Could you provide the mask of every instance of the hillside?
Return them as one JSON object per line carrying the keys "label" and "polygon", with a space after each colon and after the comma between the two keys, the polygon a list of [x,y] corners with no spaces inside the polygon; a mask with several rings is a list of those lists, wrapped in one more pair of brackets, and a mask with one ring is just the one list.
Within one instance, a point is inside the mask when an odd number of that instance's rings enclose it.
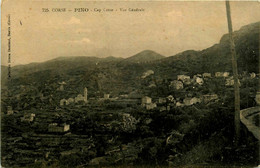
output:
{"label": "hillside", "polygon": [[[194,50],[185,51],[179,54],[165,58],[161,61],[165,64],[169,66],[174,64],[178,70],[182,70],[187,71],[191,73],[200,73],[208,71],[212,73],[218,71],[232,71],[231,57],[230,52],[229,43],[229,39],[228,34],[224,34],[221,38],[219,43],[201,51],[192,51]],[[236,49],[238,65],[238,69],[240,73],[243,71],[254,72],[258,72],[258,67],[257,62],[258,64],[259,46],[259,32],[260,22],[257,22],[244,26],[238,30],[233,33]]]}
{"label": "hillside", "polygon": [[[91,89],[96,90],[98,85],[102,85],[102,89],[105,91],[115,91],[119,92],[138,88],[142,82],[140,78],[145,71],[150,70],[154,70],[154,76],[158,79],[175,79],[177,74],[184,74],[193,75],[199,73],[208,72],[213,73],[217,71],[227,71],[232,72],[231,59],[229,46],[228,35],[226,34],[221,37],[220,43],[214,45],[204,50],[200,51],[189,50],[170,57],[165,57],[151,50],[146,50],[125,59],[112,57],[103,58],[91,57],[61,57],[41,63],[34,63],[12,67],[12,80],[14,85],[24,84],[32,82],[37,83],[41,83],[45,81],[58,82],[61,80],[70,80],[75,88],[87,86]],[[239,30],[234,32],[234,36],[238,58],[238,64],[239,74],[243,71],[254,72],[258,72],[258,58],[259,52],[258,48],[259,44],[259,27],[260,21],[243,27]],[[7,71],[2,71],[2,79],[7,79]]]}
{"label": "hillside", "polygon": [[50,70],[54,70],[57,72],[61,73],[67,70],[83,66],[93,66],[99,63],[103,63],[116,62],[122,60],[122,58],[118,58],[110,56],[111,57],[101,58],[95,57],[75,56],[73,57],[60,57],[41,63],[32,63],[25,65],[18,65],[13,67],[12,69],[14,72],[13,76],[14,75],[18,75],[15,72],[19,73],[20,75],[23,74],[27,74],[36,72],[41,71]]}

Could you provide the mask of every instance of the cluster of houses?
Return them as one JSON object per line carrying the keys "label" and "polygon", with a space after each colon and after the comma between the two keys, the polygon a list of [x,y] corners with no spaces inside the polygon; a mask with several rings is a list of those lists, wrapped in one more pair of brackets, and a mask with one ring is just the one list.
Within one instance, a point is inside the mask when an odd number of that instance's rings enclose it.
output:
{"label": "cluster of houses", "polygon": [[211,76],[211,74],[209,73],[204,73],[203,75],[199,74],[193,76],[193,78],[189,77],[191,76],[185,75],[179,75],[177,76],[177,80],[175,80],[171,81],[170,85],[168,86],[175,88],[177,90],[183,89],[184,87],[184,83],[185,85],[196,84],[203,85],[204,83],[204,79],[206,78],[210,78]]}
{"label": "cluster of houses", "polygon": [[[143,97],[140,95],[136,97],[131,97],[131,94],[127,95],[122,95],[118,97],[114,98],[110,98],[110,94],[104,94],[104,98],[99,98],[98,101],[109,100],[110,100],[110,104],[114,105],[118,105],[123,107],[127,107],[139,105],[147,110],[151,110],[157,108],[157,107],[161,110],[159,111],[168,110],[173,106],[177,107],[188,106],[198,103],[202,103],[201,102],[207,103],[213,100],[217,100],[219,95],[213,94],[202,95],[201,97],[196,97],[186,96],[186,98],[182,100],[178,98],[176,99],[171,95],[165,98],[158,98],[158,100],[153,102],[151,97],[145,96]],[[177,90],[182,89],[184,88],[184,84],[187,85],[194,84],[203,85],[205,80],[209,79],[207,78],[212,78],[211,73],[204,73],[202,74],[198,74],[193,76],[193,78],[187,75],[179,75],[177,76],[177,80],[172,81],[169,87],[173,87]],[[82,102],[86,103],[88,102],[87,95],[87,88],[85,88],[84,91],[84,95],[83,97],[80,93],[77,97],[73,98],[63,99],[60,100],[60,106],[68,105],[74,103]],[[228,72],[216,72],[214,77],[223,77],[227,79],[227,85],[232,85],[233,79],[232,77],[228,78],[229,74]],[[151,75],[155,73],[151,70],[149,70],[144,73],[143,74],[142,78],[146,78],[146,77]],[[65,83],[64,82],[60,84],[62,87]],[[167,104],[166,106],[164,105]]]}
{"label": "cluster of houses", "polygon": [[87,88],[84,88],[84,95],[80,94],[78,94],[75,98],[71,98],[65,99],[64,98],[60,100],[60,106],[68,105],[74,103],[78,103],[82,102],[87,103],[88,99],[88,92]]}
{"label": "cluster of houses", "polygon": [[[141,105],[148,110],[149,110],[153,109],[157,107],[160,108],[160,111],[164,110],[168,110],[173,106],[180,107],[185,106],[189,106],[198,103],[209,103],[209,102],[218,100],[218,95],[216,94],[206,94],[199,97],[196,97],[186,96],[186,98],[181,101],[179,98],[176,99],[171,95],[165,98],[159,98],[158,101],[153,102],[151,98],[147,96],[143,97]],[[205,80],[212,78],[212,74],[210,73],[204,73],[202,74],[198,74],[193,76],[193,78],[187,75],[178,75],[176,80],[171,81],[170,85],[169,86],[174,88],[177,90],[183,89],[185,85],[189,85],[194,84],[203,85]],[[217,72],[214,74],[215,78],[224,78],[225,80],[225,86],[233,86],[234,84],[234,78],[232,75],[231,77],[229,72]],[[253,79],[254,77],[255,79],[256,75],[253,71],[252,73],[249,73],[249,78]],[[166,107],[163,105],[167,104],[167,106]],[[238,80],[239,84],[241,83]]]}
{"label": "cluster of houses", "polygon": [[[213,77],[212,76],[211,73],[205,73],[201,74],[198,74],[193,76],[193,78],[187,75],[178,75],[176,80],[171,81],[170,85],[169,86],[174,88],[177,90],[183,89],[185,84],[186,85],[195,84],[202,85],[204,84],[204,80],[206,80]],[[233,86],[234,84],[234,77],[229,75],[231,74],[228,72],[216,72],[215,74],[215,78],[224,78],[225,80],[225,85],[228,86]],[[249,73],[250,78],[252,79],[256,77],[256,75],[253,71],[252,73]],[[240,85],[240,81],[238,81],[239,83]]]}
{"label": "cluster of houses", "polygon": [[[94,98],[89,98],[88,100],[88,91],[86,87],[84,89],[84,94],[82,95],[83,94],[79,94],[74,98],[70,98],[66,99],[64,98],[60,100],[60,106],[63,106],[73,104],[85,104],[89,102],[87,101],[91,101],[96,99]],[[110,94],[106,93],[105,92],[104,97],[97,99],[100,101],[109,100],[107,99],[112,100],[114,99],[112,98],[110,98]]]}
{"label": "cluster of houses", "polygon": [[[60,125],[56,123],[52,123],[50,124],[49,124],[48,128],[48,132],[53,133],[60,133],[69,131],[70,127],[70,125],[66,124],[62,124]],[[25,123],[29,123],[33,122],[36,116],[34,113],[28,113],[24,114],[21,118],[20,116],[20,121]],[[8,106],[7,109],[7,115],[11,115],[15,112],[13,111],[11,106]]]}
{"label": "cluster of houses", "polygon": [[163,98],[159,98],[153,102],[151,97],[145,96],[142,99],[142,107],[143,107],[148,110],[154,109],[158,107],[160,110],[161,111],[167,110],[168,111],[173,107],[179,107],[188,106],[199,103],[209,103],[209,102],[218,100],[218,95],[216,94],[206,94],[199,97],[187,97],[182,100],[182,101],[178,98],[175,99],[172,95],[167,96],[169,97]]}
{"label": "cluster of houses", "polygon": [[[175,99],[171,94],[167,97],[163,98],[159,98],[152,102],[152,98],[147,96],[142,97],[141,95],[135,97],[131,97],[131,94],[127,95],[121,95],[115,98],[110,98],[110,94],[104,94],[104,98],[99,98],[99,101],[110,100],[110,104],[115,104],[126,107],[134,106],[139,105],[147,110],[151,110],[157,108],[161,109],[159,111],[169,110],[173,107],[179,107],[188,106],[199,103],[207,103],[218,100],[218,94],[206,94],[199,97],[186,96],[182,101],[179,97]],[[193,76],[193,78],[187,75],[178,75],[177,80],[171,81],[170,86],[175,88],[177,90],[183,89],[184,85],[188,85],[193,84],[203,85],[204,81],[212,77],[212,73],[204,73],[202,74],[198,74]],[[73,98],[64,99],[64,98],[60,100],[60,106],[69,105],[69,104],[86,103],[88,102],[88,92],[87,88],[84,88],[84,94],[79,94]],[[229,72],[217,72],[214,74],[215,78],[225,78],[225,86],[234,86],[234,79],[232,75],[231,77]],[[53,123],[48,126],[48,132],[66,132],[70,129],[68,124],[64,124],[60,125],[56,123]],[[24,114],[24,116],[20,118],[22,122],[33,122],[35,117],[34,112],[29,114]],[[144,75],[140,78],[145,78],[155,73],[153,72],[155,71],[149,70],[142,74]],[[14,113],[14,111],[11,106],[7,106],[7,115],[10,115]],[[63,91],[64,89],[65,82],[61,82],[58,90]],[[249,78],[253,79],[257,76],[254,72],[249,74]]]}
{"label": "cluster of houses", "polygon": [[142,101],[142,105],[141,103],[142,107],[144,107],[148,110],[153,109],[157,107],[157,104],[152,102],[152,98],[151,98],[147,96],[143,97],[141,101]]}

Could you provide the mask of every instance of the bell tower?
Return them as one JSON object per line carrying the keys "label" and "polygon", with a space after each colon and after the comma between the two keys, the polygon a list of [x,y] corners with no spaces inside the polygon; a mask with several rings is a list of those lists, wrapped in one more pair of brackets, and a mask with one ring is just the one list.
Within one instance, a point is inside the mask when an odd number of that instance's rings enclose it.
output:
{"label": "bell tower", "polygon": [[87,103],[87,102],[88,98],[87,100],[88,92],[88,91],[86,87],[84,89],[84,102]]}

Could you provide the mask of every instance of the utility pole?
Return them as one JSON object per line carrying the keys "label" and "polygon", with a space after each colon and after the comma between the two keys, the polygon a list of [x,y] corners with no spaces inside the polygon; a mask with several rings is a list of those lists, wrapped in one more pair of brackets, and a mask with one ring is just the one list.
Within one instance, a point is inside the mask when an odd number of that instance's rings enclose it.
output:
{"label": "utility pole", "polygon": [[229,0],[226,0],[226,8],[228,27],[229,35],[230,47],[232,58],[232,65],[234,80],[234,89],[235,103],[234,101],[235,109],[234,121],[235,129],[235,145],[238,145],[240,137],[240,98],[239,87],[238,74],[237,63],[237,59],[236,54],[234,41],[232,33],[233,33],[232,26],[231,14]]}

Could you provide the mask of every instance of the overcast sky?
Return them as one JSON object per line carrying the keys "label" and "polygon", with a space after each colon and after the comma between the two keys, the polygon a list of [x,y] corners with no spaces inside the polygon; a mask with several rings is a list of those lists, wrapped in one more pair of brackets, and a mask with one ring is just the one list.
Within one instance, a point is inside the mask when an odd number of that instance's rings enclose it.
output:
{"label": "overcast sky", "polygon": [[[7,14],[10,14],[11,26],[11,65],[24,64],[49,60],[61,56],[94,56],[103,57],[112,56],[125,58],[133,55],[143,50],[152,50],[166,56],[170,56],[189,49],[200,50],[204,49],[218,42],[223,34],[227,33],[227,27],[225,2],[119,2],[53,2],[49,1],[43,2],[36,2],[20,0],[10,0],[3,3],[2,14],[2,65],[7,65],[7,50],[8,46],[7,33]],[[233,30],[238,30],[241,26],[255,22],[260,21],[260,2],[231,2],[231,7],[233,26]],[[74,8],[80,7],[88,8],[93,11],[95,8],[102,9],[116,9],[119,11],[109,12],[91,12],[77,13],[73,12]],[[73,11],[64,13],[52,12],[42,12],[42,8],[65,8]],[[143,8],[145,12],[120,12],[119,8]]]}

